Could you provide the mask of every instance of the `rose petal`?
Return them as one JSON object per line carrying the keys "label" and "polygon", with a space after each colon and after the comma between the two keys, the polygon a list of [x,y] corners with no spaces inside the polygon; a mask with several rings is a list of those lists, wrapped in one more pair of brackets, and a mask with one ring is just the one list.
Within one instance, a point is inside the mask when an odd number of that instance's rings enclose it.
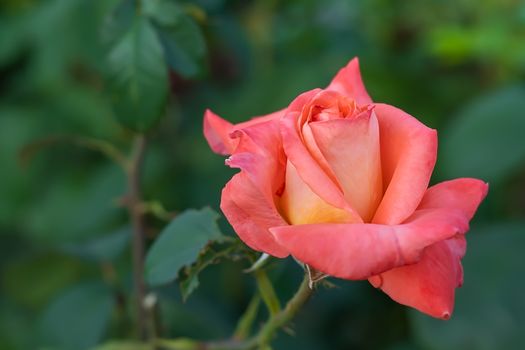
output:
{"label": "rose petal", "polygon": [[[288,159],[293,165],[302,179],[317,196],[332,206],[352,212],[353,210],[348,204],[341,189],[322,168],[303,143],[299,129],[301,126],[298,122],[301,112],[304,106],[322,90],[316,89],[302,94],[295,99],[290,106],[282,119],[280,119],[280,128],[284,150]],[[354,213],[357,221],[358,214]]]}
{"label": "rose petal", "polygon": [[365,279],[393,268],[417,262],[424,248],[435,243],[452,237],[458,233],[462,233],[468,230],[468,219],[457,210],[440,209],[426,209],[418,211],[404,224],[390,226],[373,224],[317,224],[274,227],[269,229],[279,244],[289,251],[294,257],[320,271],[336,277],[353,280]]}
{"label": "rose petal", "polygon": [[211,110],[206,110],[204,116],[203,128],[205,137],[212,150],[216,153],[223,155],[228,155],[233,153],[238,144],[238,138],[231,138],[230,134],[235,131],[255,125],[264,122],[276,119],[278,119],[283,116],[284,110],[277,111],[266,115],[252,118],[251,120],[234,125],[215,114]]}
{"label": "rose petal", "polygon": [[305,123],[302,127],[302,134],[303,142],[305,146],[311,155],[329,178],[340,187],[339,182],[336,176],[324,156],[321,152],[314,137],[309,123]]}
{"label": "rose petal", "polygon": [[469,220],[473,217],[475,212],[482,201],[488,193],[488,184],[478,179],[470,178],[460,178],[452,180],[445,181],[428,188],[418,208],[419,209],[448,208],[453,208],[463,213]]}
{"label": "rose petal", "polygon": [[318,147],[339,181],[339,184],[343,187],[345,198],[358,213],[365,222],[369,222],[372,218],[382,196],[382,183],[380,153],[379,132],[378,124],[375,114],[371,111],[366,111],[355,117],[343,119],[337,119],[315,122],[309,124]]}
{"label": "rose petal", "polygon": [[[435,244],[425,249],[419,262],[415,264],[396,268],[368,279],[374,286],[380,288],[392,298],[399,303],[413,307],[432,316],[445,319],[449,318],[453,309],[455,288],[461,285],[463,281],[463,273],[460,260],[465,254],[466,242],[462,234],[452,238]],[[451,212],[455,212],[464,218],[467,222],[471,219],[480,203],[486,195],[488,190],[488,185],[477,179],[462,178],[440,183],[428,189],[419,206],[418,211],[438,210],[445,207]]]}
{"label": "rose petal", "polygon": [[455,288],[461,286],[463,279],[463,271],[460,260],[465,252],[465,247],[463,234],[457,237],[431,245],[424,250],[420,261],[415,264],[399,267],[383,273],[370,279],[371,283],[382,290],[397,302],[414,308],[433,317],[444,319],[449,319],[453,311]]}
{"label": "rose petal", "polygon": [[268,230],[269,227],[287,224],[276,208],[277,193],[284,183],[284,159],[278,126],[278,121],[269,121],[255,124],[234,132],[232,136],[238,139],[239,144],[234,154],[227,160],[227,164],[241,169],[240,173],[235,175],[227,184],[223,191],[221,199],[221,209],[240,237],[245,243],[254,249],[279,257],[284,257],[288,255],[287,251],[278,245]]}
{"label": "rose petal", "polygon": [[[338,188],[342,191],[339,181],[319,148],[311,129],[310,124],[313,117],[316,121],[325,120],[340,119],[352,114],[356,105],[347,106],[353,104],[353,100],[349,100],[345,97],[334,91],[329,91],[323,90],[313,96],[313,98],[304,105],[299,119],[296,125],[302,125],[299,129],[301,138],[304,145],[308,151],[325,173]],[[342,105],[347,108],[346,114],[338,108]]]}
{"label": "rose petal", "polygon": [[381,158],[383,177],[383,186],[385,193],[372,221],[373,223],[386,224],[398,224],[411,215],[418,206],[427,188],[437,155],[437,135],[436,131],[427,127],[411,116],[399,109],[385,104],[376,104],[374,110],[377,116],[379,124],[381,149]]}
{"label": "rose petal", "polygon": [[300,177],[295,168],[290,162],[287,162],[286,171],[286,185],[280,202],[283,213],[287,219],[288,223],[293,225],[313,223],[348,223],[355,222],[355,215],[351,212],[346,211],[332,206],[325,202],[308,187]]}
{"label": "rose petal", "polygon": [[223,155],[231,154],[235,148],[238,141],[236,140],[232,140],[229,135],[233,129],[233,125],[220,117],[209,110],[206,110],[204,116],[203,130],[206,139],[211,149],[216,153]]}
{"label": "rose petal", "polygon": [[364,86],[361,76],[358,57],[356,57],[350,61],[347,65],[338,72],[326,90],[333,90],[353,99],[360,105],[364,105],[372,103],[372,100],[369,96]]}
{"label": "rose petal", "polygon": [[255,250],[267,253],[273,256],[281,258],[288,256],[287,250],[280,246],[268,231],[269,227],[287,224],[277,211],[273,203],[269,203],[253,182],[244,174],[241,173],[234,176],[227,184],[222,192],[220,207],[227,219],[241,239],[249,246]]}

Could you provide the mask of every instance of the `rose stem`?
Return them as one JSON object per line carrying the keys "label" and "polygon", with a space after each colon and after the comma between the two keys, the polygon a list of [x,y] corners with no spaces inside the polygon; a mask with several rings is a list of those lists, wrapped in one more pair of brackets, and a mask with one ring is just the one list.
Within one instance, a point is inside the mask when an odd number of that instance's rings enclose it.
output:
{"label": "rose stem", "polygon": [[140,185],[141,173],[144,157],[146,145],[146,138],[142,135],[137,135],[134,141],[133,149],[127,173],[128,191],[128,211],[131,219],[132,229],[132,249],[134,286],[135,296],[136,328],[139,339],[145,340],[146,336],[146,311],[143,304],[146,292],[146,288],[143,275],[144,267],[144,243],[145,229],[144,225]]}
{"label": "rose stem", "polygon": [[[298,290],[283,309],[269,319],[254,337],[246,341],[242,341],[242,337],[235,339],[235,338],[223,341],[209,342],[200,342],[189,339],[182,338],[178,341],[183,341],[185,345],[185,349],[192,350],[241,350],[268,349],[268,346],[279,329],[287,325],[296,315],[302,307],[308,300],[313,293],[313,289],[310,288],[310,277],[306,274]],[[163,339],[157,339],[157,344],[167,347]],[[242,332],[244,337],[246,332]],[[172,347],[174,350],[176,347]]]}
{"label": "rose stem", "polygon": [[256,280],[259,292],[264,302],[267,307],[271,317],[275,316],[280,312],[281,308],[279,300],[265,270],[261,268],[254,270],[254,275]]}
{"label": "rose stem", "polygon": [[302,307],[308,300],[314,291],[309,286],[310,281],[309,277],[306,273],[298,290],[292,298],[288,302],[283,310],[271,317],[265,325],[261,329],[254,339],[252,344],[262,348],[269,344],[273,338],[277,330],[287,325],[295,316]]}

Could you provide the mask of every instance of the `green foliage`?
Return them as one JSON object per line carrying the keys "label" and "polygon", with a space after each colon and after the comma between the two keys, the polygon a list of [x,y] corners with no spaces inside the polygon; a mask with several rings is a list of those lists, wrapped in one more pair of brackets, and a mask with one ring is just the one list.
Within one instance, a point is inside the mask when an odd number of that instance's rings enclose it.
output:
{"label": "green foliage", "polygon": [[149,345],[131,341],[110,341],[108,342],[103,344],[92,349],[93,350],[153,350],[153,347]]}
{"label": "green foliage", "polygon": [[101,33],[102,41],[107,45],[113,45],[120,39],[125,36],[126,33],[132,25],[137,12],[136,5],[138,0],[122,0],[118,2],[107,16],[102,27]]}
{"label": "green foliage", "polygon": [[202,35],[198,26],[179,4],[173,1],[164,0],[140,1],[122,0],[109,17],[104,30],[105,40],[112,45],[109,55],[109,81],[114,109],[117,119],[126,127],[136,131],[146,132],[165,114],[168,92],[168,66],[184,78],[195,77],[202,69],[206,48]]}
{"label": "green foliage", "polygon": [[78,177],[80,178],[63,177],[60,182],[53,183],[39,198],[35,200],[32,207],[26,213],[26,217],[30,219],[24,224],[32,235],[33,239],[49,244],[57,244],[82,240],[99,235],[107,231],[107,226],[111,225],[119,211],[116,206],[115,200],[124,192],[123,175],[118,167],[112,166],[104,169],[92,170],[90,178]]}
{"label": "green foliage", "polygon": [[451,177],[466,176],[476,176],[489,181],[499,182],[503,180],[525,161],[525,143],[523,139],[523,130],[525,130],[525,119],[521,113],[525,108],[525,89],[521,87],[510,87],[479,97],[473,102],[465,107],[449,126],[448,132],[442,134],[442,142],[444,166],[447,176]]}
{"label": "green foliage", "polygon": [[137,16],[133,21],[130,28],[115,45],[109,55],[110,83],[112,87],[111,95],[116,116],[123,125],[133,130],[145,131],[152,127],[163,114],[168,92],[168,78],[161,45],[150,22],[142,16]]}
{"label": "green foliage", "polygon": [[[73,282],[79,277],[82,267],[78,262],[71,258],[55,254],[45,254],[41,255],[30,256],[13,261],[2,273],[2,284],[7,297],[19,304],[30,308],[39,309],[51,300],[53,296]],[[40,288],[33,288],[36,284]]]}
{"label": "green foliage", "polygon": [[103,262],[113,261],[119,257],[128,245],[130,239],[131,231],[129,227],[126,226],[103,235],[80,242],[67,243],[61,247],[63,251],[72,255],[80,257],[90,261]]}
{"label": "green foliage", "polygon": [[179,284],[182,297],[184,301],[196,290],[199,285],[199,274],[210,265],[219,263],[221,261],[228,259],[236,261],[246,257],[246,250],[244,244],[236,239],[231,239],[228,237],[221,237],[218,242],[213,242],[202,249],[193,263],[184,266],[179,275]]}
{"label": "green foliage", "polygon": [[147,254],[145,269],[147,282],[151,285],[160,285],[173,281],[182,267],[189,265],[195,262],[198,257],[200,251],[211,241],[220,241],[224,239],[216,223],[218,216],[214,211],[209,208],[198,210],[190,209],[179,215],[164,229],[149,250]]}
{"label": "green foliage", "polygon": [[[523,228],[524,210],[523,82],[525,77],[523,29],[525,8],[518,0],[397,2],[378,0],[345,2],[338,0],[315,1],[129,0],[9,0],[0,2],[0,334],[1,350],[89,348],[100,342],[103,349],[141,349],[143,345],[131,341],[133,300],[129,219],[126,209],[125,173],[97,150],[59,141],[42,149],[21,166],[19,152],[37,140],[66,137],[95,140],[128,155],[134,136],[125,129],[147,130],[148,143],[141,187],[146,227],[146,246],[160,254],[154,259],[153,290],[158,299],[161,338],[190,337],[213,340],[230,335],[255,290],[252,274],[242,273],[243,264],[227,263],[248,254],[241,242],[221,237],[213,214],[205,210],[184,213],[184,208],[218,207],[221,188],[234,172],[212,153],[202,136],[202,112],[208,106],[233,123],[282,108],[302,91],[326,85],[335,72],[353,56],[359,55],[365,83],[374,100],[398,106],[439,131],[440,154],[432,183],[465,175],[490,181],[491,189],[467,237],[469,247],[465,262],[465,286],[457,291],[456,310],[451,321],[437,323],[396,304],[364,282],[331,281],[339,288],[319,290],[293,326],[297,337],[278,336],[274,349],[392,349],[520,348],[518,324],[523,324],[523,265],[516,250],[524,244],[518,231]],[[286,301],[299,281],[295,265],[280,261],[267,267],[279,298]],[[173,213],[182,212],[175,234],[161,234],[162,244],[153,239]],[[253,313],[247,318],[257,326],[263,313]]]}
{"label": "green foliage", "polygon": [[163,349],[170,350],[195,350],[200,348],[201,347],[197,341],[191,339],[183,338],[177,338],[179,339],[165,340],[159,340],[159,344]]}
{"label": "green foliage", "polygon": [[447,322],[438,321],[415,312],[410,313],[413,328],[417,338],[425,349],[475,350],[508,349],[518,349],[524,345],[521,332],[525,323],[525,303],[523,292],[525,283],[521,277],[525,275],[525,267],[522,250],[525,245],[524,222],[497,224],[471,229],[468,252],[464,260],[465,283],[457,292],[456,308],[452,319]]}
{"label": "green foliage", "polygon": [[150,17],[155,26],[157,34],[163,46],[166,61],[173,70],[185,78],[191,78],[196,76],[202,71],[206,50],[204,39],[198,26],[191,17],[189,17],[182,7],[173,1],[165,0],[144,1],[144,7],[143,11]]}
{"label": "green foliage", "polygon": [[113,297],[110,290],[105,286],[98,283],[77,285],[59,295],[49,306],[45,311],[41,319],[41,330],[45,344],[54,348],[75,350],[88,349],[100,341],[104,333],[109,322],[113,307]]}

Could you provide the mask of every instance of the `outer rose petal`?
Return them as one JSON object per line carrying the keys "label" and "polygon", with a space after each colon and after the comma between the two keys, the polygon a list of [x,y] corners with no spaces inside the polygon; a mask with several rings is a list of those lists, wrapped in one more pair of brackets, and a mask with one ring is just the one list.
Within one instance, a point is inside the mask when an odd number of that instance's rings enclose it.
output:
{"label": "outer rose petal", "polygon": [[411,215],[418,206],[427,188],[437,155],[437,135],[436,131],[427,127],[411,116],[399,109],[385,104],[376,104],[374,110],[379,122],[383,179],[383,186],[386,190],[372,221],[373,223],[394,225],[402,222]]}
{"label": "outer rose petal", "polygon": [[[374,286],[380,288],[392,298],[399,303],[413,307],[432,316],[445,319],[449,318],[453,310],[455,288],[461,285],[463,281],[463,273],[460,259],[464,256],[466,248],[466,242],[462,234],[450,239],[437,243],[425,249],[419,262],[415,264],[396,268],[369,279]],[[463,178],[440,183],[427,190],[418,210],[436,210],[440,208],[448,208],[464,218],[467,222],[471,219],[480,203],[486,195],[488,190],[488,185],[477,179]]]}
{"label": "outer rose petal", "polygon": [[205,137],[211,149],[216,153],[223,155],[227,155],[232,153],[238,141],[231,139],[229,135],[233,129],[233,125],[220,117],[209,110],[205,110],[203,129]]}
{"label": "outer rose petal", "polygon": [[280,246],[270,234],[267,228],[278,225],[285,225],[286,223],[273,206],[267,202],[257,188],[243,173],[234,176],[223,189],[221,199],[221,209],[239,237],[249,246],[255,250],[267,253],[273,256],[281,258],[288,256],[287,250]]}
{"label": "outer rose petal", "polygon": [[336,75],[326,90],[333,90],[353,99],[360,105],[364,105],[372,103],[372,100],[369,96],[364,86],[361,76],[358,57],[351,60],[346,67],[342,68]]}
{"label": "outer rose petal", "polygon": [[246,122],[244,122],[234,125],[223,119],[209,110],[205,110],[203,129],[205,137],[212,150],[216,153],[224,155],[228,155],[233,153],[238,144],[239,139],[232,138],[230,134],[235,131],[255,125],[264,122],[280,118],[284,114],[284,110],[277,111],[264,116],[256,117]]}
{"label": "outer rose petal", "polygon": [[382,188],[380,148],[378,123],[375,114],[371,111],[366,111],[357,116],[346,119],[337,119],[315,122],[309,124],[318,147],[336,176],[344,190],[345,198],[358,213],[365,222],[369,222],[372,218],[383,193]]}
{"label": "outer rose petal", "polygon": [[394,300],[399,303],[416,308],[420,311],[437,318],[449,319],[452,313],[454,305],[454,289],[462,284],[463,273],[460,261],[464,254],[464,238],[461,234],[459,237],[437,243],[425,249],[418,263],[393,269],[369,280],[375,287],[379,287]]}
{"label": "outer rose petal", "polygon": [[471,178],[460,178],[452,180],[445,181],[428,188],[418,208],[419,209],[446,208],[454,208],[464,214],[469,220],[474,216],[475,212],[482,201],[488,193],[488,184],[480,180]]}
{"label": "outer rose petal", "polygon": [[418,262],[424,248],[468,230],[468,219],[456,210],[450,210],[443,208],[437,209],[424,209],[416,212],[403,224],[390,226],[373,224],[317,224],[274,227],[269,229],[279,244],[285,248],[296,258],[320,271],[333,276],[345,279],[358,280],[365,279],[393,268]]}
{"label": "outer rose petal", "polygon": [[229,166],[241,168],[241,172],[233,177],[224,188],[221,199],[221,208],[227,218],[243,241],[254,249],[279,257],[284,257],[288,255],[287,251],[277,244],[268,230],[269,227],[287,224],[275,207],[276,194],[284,181],[284,160],[277,120],[259,123],[237,131],[232,135],[240,140],[235,153],[226,161]]}
{"label": "outer rose petal", "polygon": [[[315,89],[307,92],[300,95],[292,102],[284,116],[280,121],[280,128],[284,150],[288,159],[293,165],[302,179],[316,195],[329,204],[337,208],[343,209],[353,213],[354,211],[348,204],[341,189],[322,168],[303,143],[299,130],[298,119],[305,104],[321,91],[320,89]],[[354,213],[355,219],[355,223],[361,221],[358,214]]]}

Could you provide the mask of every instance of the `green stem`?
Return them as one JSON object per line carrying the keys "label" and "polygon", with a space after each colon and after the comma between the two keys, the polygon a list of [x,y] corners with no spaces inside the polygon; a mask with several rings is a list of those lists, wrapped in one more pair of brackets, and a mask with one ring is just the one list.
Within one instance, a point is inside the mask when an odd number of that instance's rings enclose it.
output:
{"label": "green stem", "polygon": [[254,321],[257,315],[257,310],[258,312],[260,302],[260,298],[259,294],[255,294],[244,313],[241,317],[238,323],[235,331],[233,335],[233,339],[238,340],[243,340],[247,338],[250,334],[252,327]]}
{"label": "green stem", "polygon": [[223,341],[211,342],[199,342],[191,339],[183,338],[170,340],[164,339],[157,339],[156,344],[171,350],[250,350],[259,349],[257,350],[269,349],[269,345],[278,330],[286,326],[297,314],[302,307],[308,300],[314,291],[309,286],[310,280],[308,275],[305,275],[304,279],[295,295],[290,299],[284,309],[278,312],[267,321],[255,336],[246,341],[236,338]]}
{"label": "green stem", "polygon": [[129,169],[130,165],[125,156],[112,144],[107,141],[93,138],[73,135],[64,135],[53,135],[38,139],[24,146],[19,153],[20,159],[23,164],[27,163],[36,153],[46,147],[64,143],[69,144],[99,152],[115,162],[127,171]]}
{"label": "green stem", "polygon": [[146,147],[146,141],[144,135],[138,135],[135,140],[133,152],[131,158],[130,165],[127,172],[128,182],[128,211],[131,219],[132,227],[132,246],[133,268],[133,274],[135,298],[135,305],[137,332],[140,339],[146,339],[147,335],[147,321],[148,313],[144,306],[144,301],[146,293],[146,288],[144,278],[144,244],[145,230],[143,217],[143,213],[140,206],[142,202],[140,184],[142,166]]}
{"label": "green stem", "polygon": [[262,349],[269,345],[275,334],[279,329],[285,326],[295,317],[298,312],[311,296],[313,291],[309,286],[309,278],[306,274],[297,292],[289,301],[284,309],[269,319],[268,321],[261,329],[248,348],[251,349],[256,346],[257,348]]}
{"label": "green stem", "polygon": [[259,291],[260,294],[263,300],[266,305],[271,316],[275,316],[279,312],[281,308],[279,300],[277,297],[271,282],[265,270],[261,268],[254,270],[254,273]]}

